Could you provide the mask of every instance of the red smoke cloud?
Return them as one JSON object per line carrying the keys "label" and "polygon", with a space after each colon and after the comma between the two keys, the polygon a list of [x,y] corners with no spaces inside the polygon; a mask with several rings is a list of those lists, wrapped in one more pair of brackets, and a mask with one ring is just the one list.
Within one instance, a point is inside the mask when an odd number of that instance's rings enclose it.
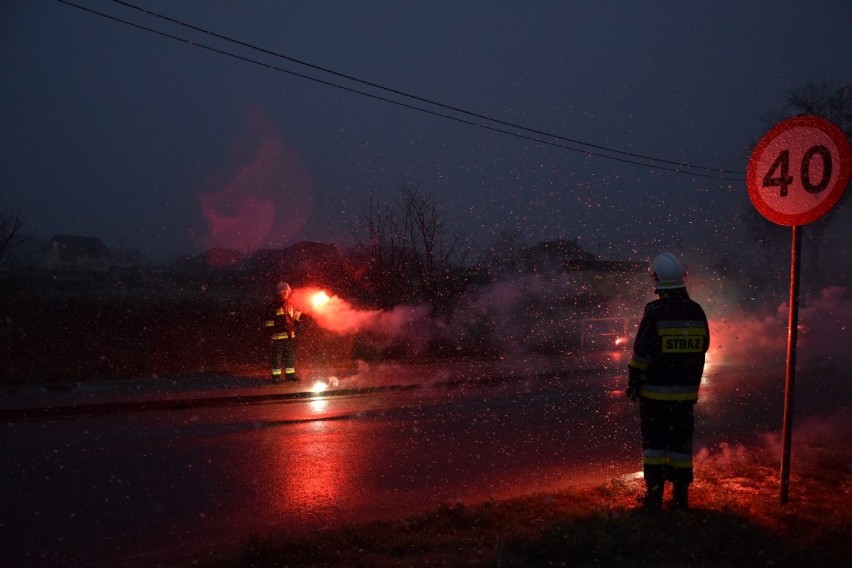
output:
{"label": "red smoke cloud", "polygon": [[[847,364],[852,363],[852,355],[846,347],[850,340],[849,322],[852,322],[852,303],[845,288],[836,286],[823,289],[818,297],[800,299],[799,314],[799,331],[797,345],[798,360],[804,364],[819,363]],[[756,314],[741,313],[711,321],[711,354],[726,360],[740,362],[748,361],[769,363],[777,365],[783,362],[786,355],[786,348],[789,307],[785,302],[771,312]]]}
{"label": "red smoke cloud", "polygon": [[357,309],[345,300],[335,295],[329,295],[321,302],[314,301],[316,294],[328,294],[318,288],[295,288],[290,299],[296,308],[311,317],[314,322],[322,328],[341,335],[363,331],[369,332],[380,337],[395,338],[422,339],[423,346],[428,343],[431,327],[428,306],[399,306],[391,310],[365,310]]}

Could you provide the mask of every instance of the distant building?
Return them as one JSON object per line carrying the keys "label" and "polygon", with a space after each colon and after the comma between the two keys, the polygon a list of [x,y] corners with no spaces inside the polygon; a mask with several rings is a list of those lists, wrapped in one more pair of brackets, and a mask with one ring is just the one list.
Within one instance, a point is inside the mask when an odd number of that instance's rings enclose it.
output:
{"label": "distant building", "polygon": [[108,273],[112,267],[112,256],[109,250],[100,239],[92,237],[69,235],[54,235],[47,244],[43,256],[41,267],[48,270],[84,273]]}

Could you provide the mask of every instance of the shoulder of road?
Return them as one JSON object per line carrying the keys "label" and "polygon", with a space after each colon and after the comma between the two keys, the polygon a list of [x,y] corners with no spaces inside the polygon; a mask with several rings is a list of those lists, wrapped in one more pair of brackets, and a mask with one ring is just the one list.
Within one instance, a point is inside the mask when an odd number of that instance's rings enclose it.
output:
{"label": "shoulder of road", "polygon": [[262,370],[238,374],[201,372],[192,375],[169,377],[144,377],[114,380],[82,381],[57,385],[49,384],[0,386],[0,420],[6,421],[47,419],[137,411],[177,409],[210,406],[269,402],[282,400],[367,393],[384,390],[414,389],[431,386],[451,386],[470,383],[482,383],[575,375],[623,368],[626,359],[601,353],[578,356],[524,358],[515,360],[470,360],[435,363],[390,363],[374,364],[360,363],[350,368],[310,368],[298,382],[272,382]]}

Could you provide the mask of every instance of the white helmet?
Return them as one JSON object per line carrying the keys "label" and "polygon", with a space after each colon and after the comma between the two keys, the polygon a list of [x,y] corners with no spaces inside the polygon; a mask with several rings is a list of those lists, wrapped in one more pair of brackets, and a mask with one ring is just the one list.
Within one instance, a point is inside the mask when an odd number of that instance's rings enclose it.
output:
{"label": "white helmet", "polygon": [[286,291],[288,294],[291,292],[291,288],[287,282],[282,281],[278,283],[276,287],[276,291],[279,293]]}
{"label": "white helmet", "polygon": [[685,287],[684,281],[685,269],[681,261],[674,255],[670,253],[662,253],[653,260],[650,266],[650,271],[655,280],[655,289],[676,289]]}

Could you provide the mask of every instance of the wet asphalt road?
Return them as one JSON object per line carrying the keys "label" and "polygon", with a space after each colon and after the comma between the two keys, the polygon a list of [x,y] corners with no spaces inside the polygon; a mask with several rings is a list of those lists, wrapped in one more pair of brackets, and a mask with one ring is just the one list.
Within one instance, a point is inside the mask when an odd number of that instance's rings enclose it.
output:
{"label": "wet asphalt road", "polygon": [[15,546],[6,548],[4,566],[151,565],[159,560],[202,555],[240,542],[252,534],[309,530],[367,519],[397,518],[459,501],[469,504],[558,488],[562,485],[612,477],[637,469],[630,406],[611,394],[607,376],[514,379],[466,384],[445,384],[423,388],[358,392],[258,403],[8,422],[5,427],[1,470],[5,472],[2,530]]}
{"label": "wet asphalt road", "polygon": [[[252,534],[307,531],[369,519],[398,518],[458,501],[468,504],[552,490],[572,484],[603,481],[639,470],[639,446],[635,408],[621,397],[622,372],[607,371],[434,384],[417,388],[346,390],[318,395],[231,404],[34,420],[10,420],[3,425],[3,503],[0,523],[5,543],[0,562],[7,566],[148,566],[173,563],[233,548]],[[753,442],[764,433],[779,428],[783,401],[776,387],[747,392],[725,386],[741,379],[721,370],[711,374],[698,415],[697,446]]]}

